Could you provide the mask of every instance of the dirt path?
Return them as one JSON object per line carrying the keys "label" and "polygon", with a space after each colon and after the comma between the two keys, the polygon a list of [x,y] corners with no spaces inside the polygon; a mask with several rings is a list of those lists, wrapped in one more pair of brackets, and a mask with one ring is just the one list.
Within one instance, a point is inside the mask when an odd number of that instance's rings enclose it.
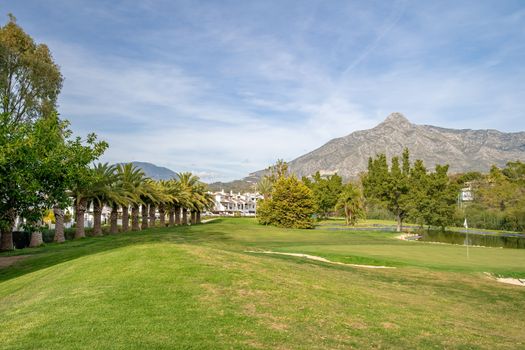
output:
{"label": "dirt path", "polygon": [[30,256],[31,255],[17,255],[19,256],[14,256],[0,257],[0,268],[4,268],[12,265],[19,261],[24,259]]}
{"label": "dirt path", "polygon": [[380,266],[372,265],[350,264],[343,263],[339,262],[334,262],[322,257],[312,255],[297,253],[286,253],[282,252],[264,251],[244,251],[249,253],[266,254],[273,254],[291,256],[304,258],[317,261],[333,264],[348,266],[363,268],[380,269],[392,269],[396,267]]}

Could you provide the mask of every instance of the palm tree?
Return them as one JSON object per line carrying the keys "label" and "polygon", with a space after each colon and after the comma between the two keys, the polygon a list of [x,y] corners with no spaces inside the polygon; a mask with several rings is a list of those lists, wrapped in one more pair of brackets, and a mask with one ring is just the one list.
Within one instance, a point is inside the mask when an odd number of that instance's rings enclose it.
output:
{"label": "palm tree", "polygon": [[125,194],[121,193],[115,185],[116,185],[118,178],[116,171],[116,166],[105,163],[103,164],[99,163],[93,168],[94,180],[88,197],[93,205],[94,224],[93,229],[93,235],[98,236],[102,234],[101,219],[102,209],[105,204],[112,204],[126,201]]}
{"label": "palm tree", "polygon": [[64,212],[62,208],[58,205],[54,205],[56,206],[53,206],[53,212],[55,219],[55,229],[54,242],[61,243],[65,242],[64,225]]}
{"label": "palm tree", "polygon": [[[125,164],[117,164],[117,173],[119,177],[120,184],[119,185],[122,189],[130,195],[128,201],[121,203],[122,209],[122,231],[129,231],[129,206],[132,206],[132,220],[135,220],[132,224],[137,231],[138,229],[138,202],[140,201],[141,189],[143,184],[146,179],[145,172],[131,163]],[[133,213],[134,208],[136,213]]]}
{"label": "palm tree", "polygon": [[263,197],[263,199],[267,199],[270,198],[273,185],[272,181],[266,176],[265,176],[257,183],[256,188],[257,192],[259,192]]}
{"label": "palm tree", "polygon": [[193,208],[192,199],[195,186],[199,183],[199,178],[190,172],[183,172],[181,173],[177,173],[178,180],[181,184],[183,191],[187,192],[188,196],[187,200],[182,203],[182,224],[187,225],[188,223],[187,212]]}
{"label": "palm tree", "polygon": [[207,192],[207,187],[204,183],[200,182],[194,186],[193,197],[193,206],[194,210],[192,212],[192,224],[196,224],[201,223],[201,215],[202,211],[213,208],[214,203],[214,199],[211,193]]}
{"label": "palm tree", "polygon": [[361,192],[359,188],[349,183],[344,187],[336,204],[335,209],[338,210],[343,209],[346,219],[346,225],[355,225],[358,218],[364,216],[364,205]]}
{"label": "palm tree", "polygon": [[[112,188],[113,192],[112,194],[112,198],[108,199],[107,204],[111,207],[110,222],[110,233],[114,234],[118,233],[118,211],[121,206],[123,210],[126,209],[126,215],[127,213],[129,203],[135,199],[134,193],[130,191],[124,187],[121,178],[121,174],[117,171],[115,175],[116,177],[116,182],[114,182]],[[129,224],[129,215],[128,216],[127,220]]]}
{"label": "palm tree", "polygon": [[174,208],[173,208],[175,216],[175,225],[181,225],[182,223],[181,216],[182,212],[182,208],[190,205],[191,193],[191,187],[183,185],[180,179],[173,179],[175,186],[173,197],[177,199],[174,202]]}
{"label": "palm tree", "polygon": [[150,203],[149,216],[150,221],[149,224],[151,227],[155,227],[156,216],[156,208],[160,209],[159,210],[160,218],[160,225],[165,227],[165,210],[166,204],[171,201],[171,197],[167,190],[162,181],[152,181],[152,187],[153,191],[151,201]]}
{"label": "palm tree", "polygon": [[164,183],[166,190],[170,197],[170,201],[167,203],[167,207],[169,215],[169,226],[171,227],[176,224],[180,224],[180,217],[181,205],[188,200],[187,192],[184,191],[182,186],[180,182],[176,179],[171,179]]}
{"label": "palm tree", "polygon": [[[158,203],[163,201],[165,199],[163,194],[160,188],[154,180],[148,179],[142,184],[140,196],[141,203],[142,223],[141,228],[144,229],[155,225],[155,207]],[[148,222],[148,215],[149,217],[149,225]]]}
{"label": "palm tree", "polygon": [[85,238],[84,217],[85,213],[88,207],[88,200],[90,195],[90,191],[92,179],[93,174],[92,169],[86,169],[86,171],[82,177],[78,179],[76,183],[72,186],[71,191],[71,195],[74,199],[75,225],[75,234],[74,239]]}
{"label": "palm tree", "polygon": [[162,190],[163,194],[163,201],[158,204],[158,208],[160,219],[160,226],[165,228],[166,209],[169,214],[169,226],[174,226],[175,204],[179,202],[180,198],[180,187],[174,178],[170,180],[163,180],[159,181],[159,185]]}

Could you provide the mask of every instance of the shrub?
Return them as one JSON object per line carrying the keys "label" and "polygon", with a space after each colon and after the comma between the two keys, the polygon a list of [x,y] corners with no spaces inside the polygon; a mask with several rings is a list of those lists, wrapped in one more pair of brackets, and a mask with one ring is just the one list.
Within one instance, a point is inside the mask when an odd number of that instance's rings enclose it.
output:
{"label": "shrub", "polygon": [[282,177],[276,180],[270,198],[260,202],[258,205],[258,219],[261,224],[271,225],[288,228],[313,228],[314,224],[314,220],[313,216],[316,210],[315,200],[311,190],[294,176],[289,177]]}

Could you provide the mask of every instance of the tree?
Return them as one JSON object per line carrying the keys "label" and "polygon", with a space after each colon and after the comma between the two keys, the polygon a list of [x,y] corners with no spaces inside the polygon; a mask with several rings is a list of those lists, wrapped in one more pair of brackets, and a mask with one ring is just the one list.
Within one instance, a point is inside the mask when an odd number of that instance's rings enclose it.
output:
{"label": "tree", "polygon": [[[140,193],[140,202],[136,205],[141,204],[141,213],[142,219],[140,228],[145,229],[151,226],[152,228],[155,224],[155,205],[163,199],[163,193],[161,193],[161,190],[154,180],[150,179],[146,179],[141,187]],[[138,224],[138,216],[137,218],[137,226]],[[138,209],[137,211],[137,217],[138,215]],[[133,209],[132,212],[133,215]]]}
{"label": "tree", "polygon": [[41,118],[32,123],[21,123],[14,127],[10,124],[5,122],[8,118],[0,120],[0,146],[3,151],[0,157],[0,195],[2,199],[0,206],[0,221],[3,228],[3,249],[12,249],[12,243],[11,231],[16,216],[26,218],[27,229],[32,231],[32,245],[38,245],[42,243],[42,239],[39,228],[41,219],[47,209],[54,208],[57,230],[54,241],[64,242],[63,227],[63,209],[70,204],[69,189],[89,163],[101,155],[107,146],[106,142],[98,142],[95,135],[91,135],[84,141],[79,137],[72,139],[67,121],[61,121],[56,114],[51,114],[45,118]]}
{"label": "tree", "polygon": [[270,180],[271,183],[275,183],[280,178],[288,176],[288,164],[282,159],[278,159],[275,164],[267,168],[267,173],[269,173],[265,176]]}
{"label": "tree", "polygon": [[364,201],[360,189],[356,186],[350,183],[349,183],[344,186],[342,191],[339,195],[338,199],[335,206],[335,210],[343,210],[346,220],[346,225],[355,225],[358,219],[364,217],[365,213],[364,206]]}
{"label": "tree", "polygon": [[168,204],[169,222],[169,226],[180,225],[181,223],[180,217],[181,211],[181,207],[186,203],[190,202],[190,194],[187,190],[181,183],[178,179],[171,179],[166,183],[166,187],[167,191],[171,198],[170,202]]}
{"label": "tree", "polygon": [[56,104],[56,99],[61,88],[62,80],[58,67],[54,64],[48,49],[45,45],[36,45],[31,37],[24,32],[16,23],[15,17],[9,14],[9,22],[4,26],[0,27],[0,81],[1,143],[2,155],[0,159],[1,185],[0,230],[2,234],[2,241],[0,249],[13,249],[11,231],[16,217],[23,212],[33,220],[39,210],[33,205],[42,197],[36,177],[32,175],[34,161],[38,161],[36,153],[37,149],[33,146],[34,134],[37,130],[32,123],[36,119],[52,113]]}
{"label": "tree", "polygon": [[256,187],[256,191],[258,191],[263,197],[263,199],[267,199],[270,197],[273,185],[272,181],[266,176],[265,176],[257,183]]}
{"label": "tree", "polygon": [[199,182],[199,178],[190,172],[180,172],[182,173],[177,173],[177,177],[182,187],[182,191],[186,192],[185,200],[182,204],[182,224],[187,226],[188,222],[188,210],[192,211],[191,210],[193,206],[192,202],[194,195],[194,191],[195,187]]}
{"label": "tree", "polygon": [[474,201],[468,204],[465,209],[466,213],[478,227],[483,228],[511,230],[516,231],[525,231],[525,165],[519,161],[507,163],[506,167],[501,169],[495,166],[491,168],[489,174],[484,177],[484,179],[477,181],[473,187],[474,197]]}
{"label": "tree", "polygon": [[207,187],[204,183],[200,182],[194,186],[192,200],[191,199],[192,205],[192,224],[196,224],[201,223],[201,214],[204,210],[209,209],[213,206],[214,202],[213,198],[211,194],[207,192]]}
{"label": "tree", "polygon": [[11,15],[8,24],[0,28],[0,107],[2,112],[0,123],[0,148],[3,152],[0,156],[0,228],[2,232],[2,243],[0,249],[13,249],[11,229],[17,216],[26,219],[27,226],[32,232],[32,245],[39,245],[42,241],[38,229],[41,218],[46,209],[54,207],[57,224],[56,242],[65,240],[61,231],[63,208],[69,204],[69,197],[66,190],[79,174],[77,169],[82,168],[102,154],[107,145],[103,142],[96,142],[96,135],[89,135],[85,143],[80,138],[72,139],[67,121],[61,121],[55,111],[57,97],[62,84],[62,78],[57,65],[53,61],[48,48],[44,45],[37,45],[16,23],[15,18]]}
{"label": "tree", "polygon": [[410,171],[410,204],[408,216],[412,222],[419,224],[421,227],[426,223],[425,216],[426,211],[429,206],[429,197],[428,195],[429,179],[424,163],[420,160],[416,160],[413,167]]}
{"label": "tree", "polygon": [[0,82],[1,112],[9,115],[11,124],[26,123],[46,115],[50,115],[56,108],[56,102],[62,86],[63,79],[58,67],[54,62],[48,46],[41,44],[36,44],[30,36],[24,32],[22,28],[17,25],[15,17],[10,14],[8,24],[0,28]]}
{"label": "tree", "polygon": [[342,178],[336,174],[330,175],[326,177],[322,177],[318,171],[312,177],[312,179],[306,178],[302,179],[303,183],[311,189],[316,200],[318,211],[318,215],[322,217],[327,217],[333,210],[343,189]]}
{"label": "tree", "polygon": [[34,175],[32,166],[38,158],[35,147],[33,146],[35,130],[34,125],[28,124],[24,124],[10,125],[11,117],[6,113],[2,113],[0,123],[0,164],[0,210],[1,250],[10,250],[14,249],[12,237],[12,231],[16,218],[23,213],[29,215],[33,218],[35,211],[34,204],[42,197],[39,193],[39,185],[37,179]]}
{"label": "tree", "polygon": [[509,161],[511,162],[507,162],[506,166],[502,171],[503,175],[510,181],[514,183],[518,183],[520,185],[525,185],[525,163],[524,163],[520,161],[513,161],[515,162]]}
{"label": "tree", "polygon": [[424,221],[426,225],[440,227],[443,231],[453,220],[455,211],[457,194],[459,189],[457,185],[452,184],[447,174],[448,170],[448,165],[436,165],[435,171],[428,176],[428,184],[426,194],[426,199],[425,204],[422,209]]}
{"label": "tree", "polygon": [[400,166],[398,157],[392,157],[391,166],[389,170],[385,154],[380,154],[374,159],[369,159],[368,168],[368,173],[362,178],[365,196],[382,204],[396,216],[397,224],[397,231],[401,232],[402,228],[402,224],[409,212],[411,203],[409,188],[409,173],[410,169],[409,156],[409,151],[405,148],[402,158],[402,167]]}
{"label": "tree", "polygon": [[160,216],[160,222],[161,226],[164,226],[165,220],[165,205],[171,201],[171,196],[161,181],[151,181],[151,188],[152,192],[150,197],[149,206],[149,227],[156,227],[156,209],[158,208]]}
{"label": "tree", "polygon": [[144,171],[131,163],[119,164],[116,167],[116,171],[118,175],[119,185],[123,190],[129,194],[127,200],[121,203],[122,209],[122,231],[129,231],[129,206],[134,207],[140,200],[142,186],[146,178]]}
{"label": "tree", "polygon": [[273,187],[271,198],[261,201],[258,207],[258,219],[260,223],[289,228],[313,228],[314,224],[313,216],[317,208],[313,194],[310,189],[294,176],[286,177],[284,176],[277,179]]}

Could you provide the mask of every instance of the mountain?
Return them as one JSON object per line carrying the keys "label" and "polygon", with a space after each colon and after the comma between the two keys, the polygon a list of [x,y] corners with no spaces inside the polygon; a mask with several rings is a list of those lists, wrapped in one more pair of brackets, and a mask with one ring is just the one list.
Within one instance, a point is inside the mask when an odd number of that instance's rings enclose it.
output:
{"label": "mountain", "polygon": [[226,192],[232,191],[236,193],[239,192],[244,193],[248,192],[252,192],[255,190],[255,186],[256,182],[250,182],[244,179],[240,180],[236,180],[229,182],[216,182],[208,184],[208,188],[210,191],[217,192],[224,190]]}
{"label": "mountain", "polygon": [[176,177],[176,173],[173,171],[165,167],[161,167],[151,163],[134,161],[130,162],[136,166],[136,167],[140,168],[145,172],[146,176],[156,180],[167,180]]}
{"label": "mountain", "polygon": [[[346,179],[356,177],[361,171],[366,171],[368,158],[380,153],[385,153],[389,159],[395,155],[400,155],[405,147],[409,149],[412,160],[419,159],[423,160],[428,169],[433,169],[436,164],[450,164],[450,173],[473,171],[487,172],[493,164],[503,166],[506,162],[518,160],[525,161],[525,132],[505,133],[495,130],[450,129],[427,125],[417,125],[412,123],[400,113],[392,113],[382,123],[371,129],[354,132],[346,136],[334,139],[317,149],[295,159],[288,164],[291,172],[299,176],[308,176],[318,171],[322,174],[332,174],[336,172]],[[265,171],[258,171],[250,176],[261,176]]]}

